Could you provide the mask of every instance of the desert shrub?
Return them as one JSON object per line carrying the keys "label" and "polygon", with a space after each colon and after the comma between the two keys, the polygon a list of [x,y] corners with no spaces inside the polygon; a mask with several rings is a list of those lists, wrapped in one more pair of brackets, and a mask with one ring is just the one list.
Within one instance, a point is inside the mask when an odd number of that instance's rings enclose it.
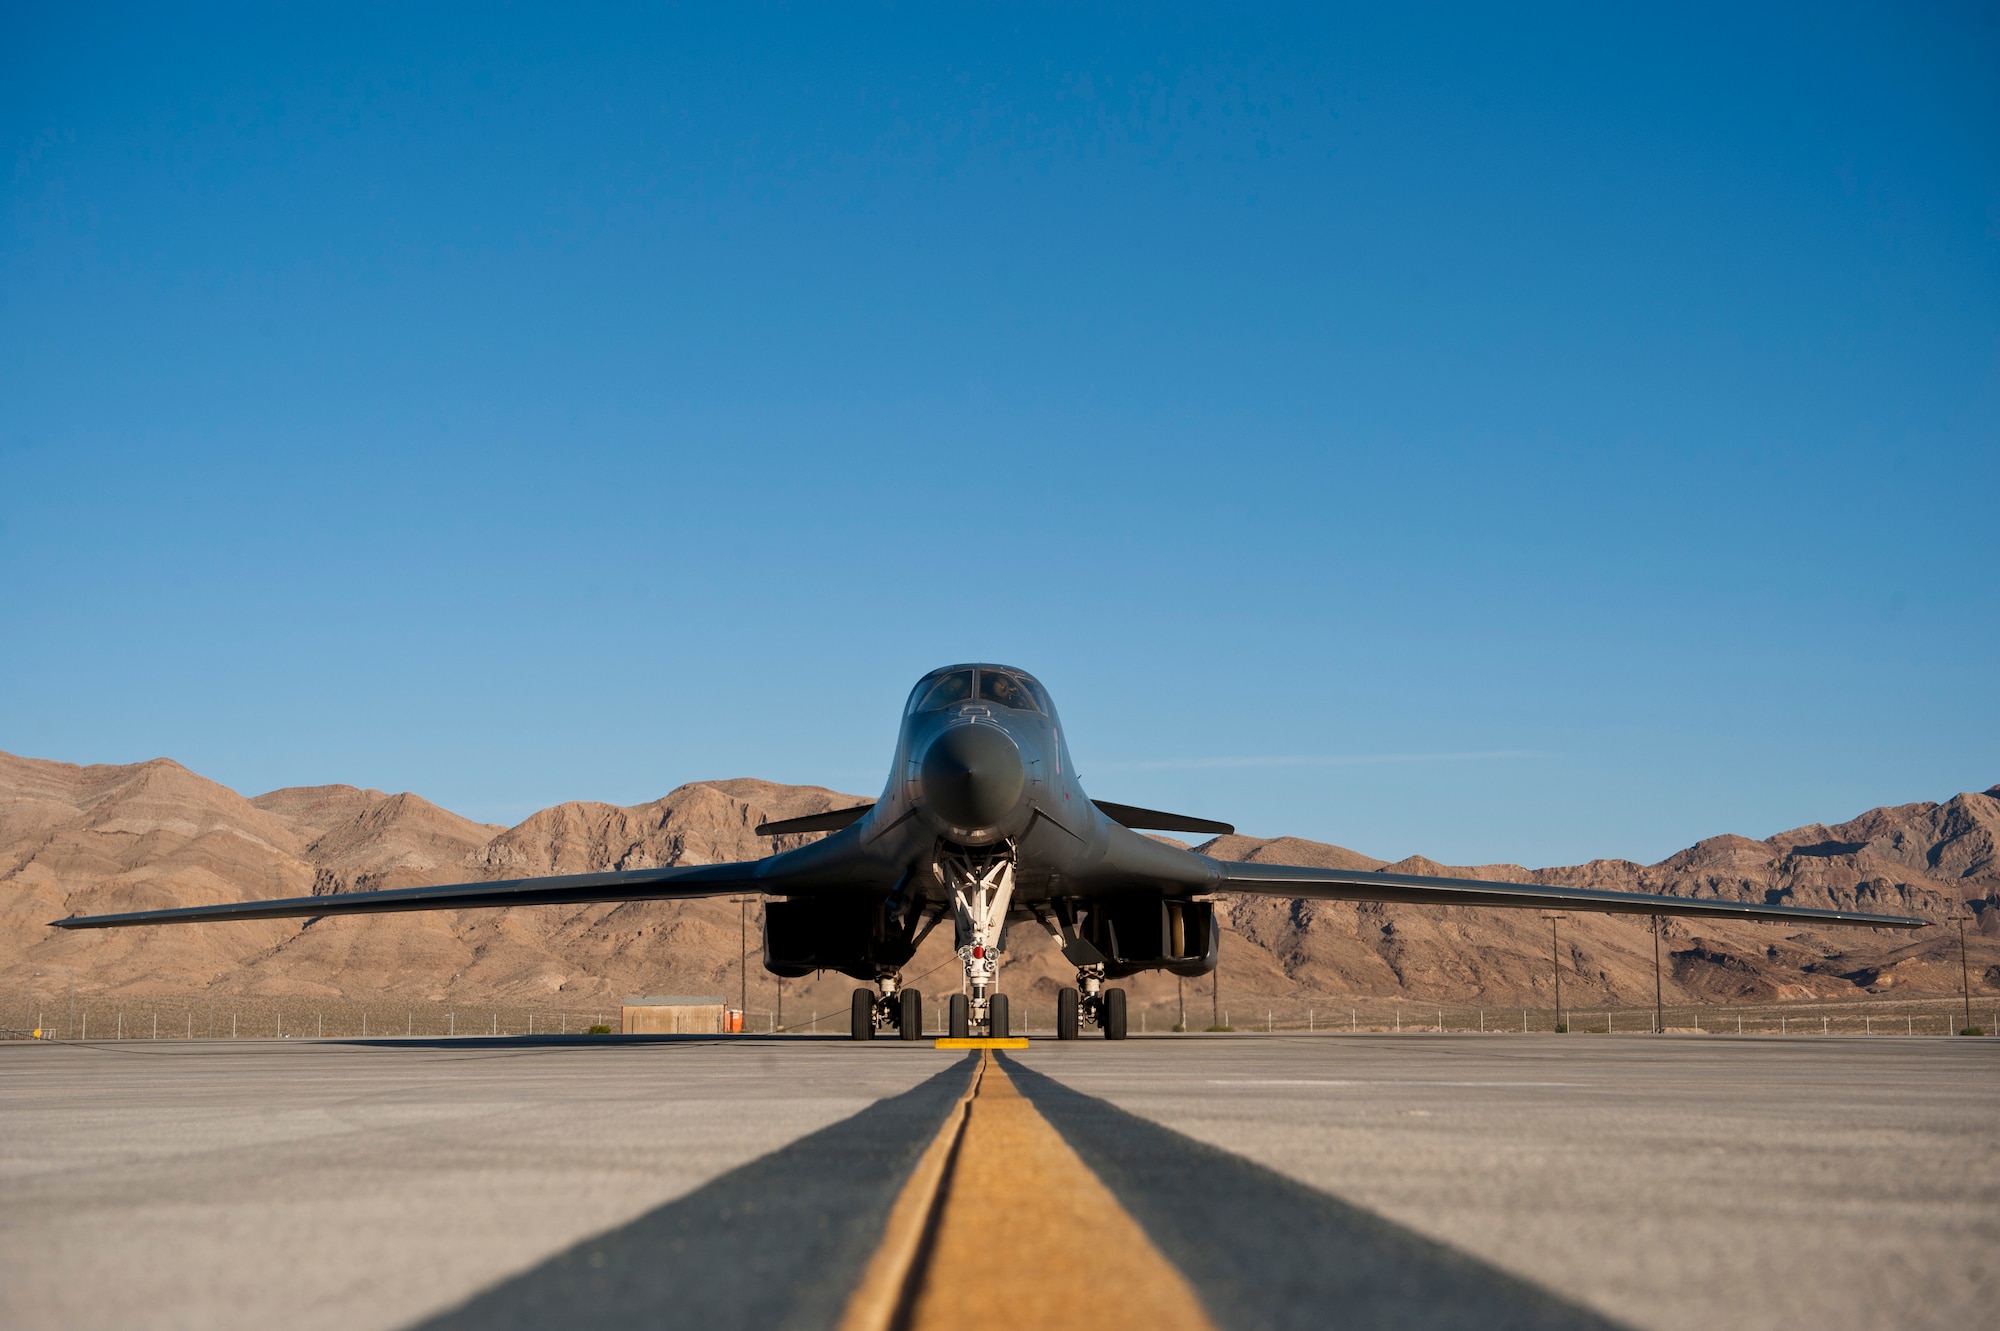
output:
{"label": "desert shrub", "polygon": [[587,1033],[593,1035],[607,1035],[613,1032],[611,1028],[608,1024],[597,1024],[589,1027]]}

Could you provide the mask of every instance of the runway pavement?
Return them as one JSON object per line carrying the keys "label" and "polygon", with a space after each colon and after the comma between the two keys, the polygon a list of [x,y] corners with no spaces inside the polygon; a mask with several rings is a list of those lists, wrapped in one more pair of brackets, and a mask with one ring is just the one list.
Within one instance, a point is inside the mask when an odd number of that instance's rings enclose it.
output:
{"label": "runway pavement", "polygon": [[[889,1042],[785,1039],[134,1042],[0,1045],[0,1323],[10,1327],[835,1326],[892,1245],[895,1212],[922,1220],[899,1317],[912,1326],[990,1252],[1006,1273],[987,1298],[1000,1324],[1031,1309],[1009,1282],[1049,1292],[1147,1249],[1169,1264],[1163,1277],[1119,1276],[1175,1290],[1214,1326],[1944,1327],[1988,1324],[2000,1284],[2000,1164],[1992,1151],[2000,1041],[1567,1036],[1191,1037],[1034,1044],[979,1067],[978,1056]],[[1116,1262],[1063,1263],[1108,1241],[980,1244],[978,1226],[989,1212],[1114,1235]],[[1093,1195],[1064,1209],[1036,1199]]]}
{"label": "runway pavement", "polygon": [[1287,1176],[1633,1326],[1665,1329],[1963,1327],[1994,1324],[2000,1301],[2000,1040],[1550,1036],[1290,1037],[1217,1041],[1191,1061],[1169,1042],[1139,1042],[1088,1065],[1038,1047],[1021,1060],[1072,1088]]}

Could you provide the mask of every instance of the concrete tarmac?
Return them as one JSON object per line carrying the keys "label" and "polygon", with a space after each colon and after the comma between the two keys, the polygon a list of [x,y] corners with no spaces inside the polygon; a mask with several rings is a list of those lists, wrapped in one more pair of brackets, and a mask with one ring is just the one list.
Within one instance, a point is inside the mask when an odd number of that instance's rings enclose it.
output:
{"label": "concrete tarmac", "polygon": [[1131,1042],[1087,1060],[1041,1044],[1017,1058],[1068,1086],[1366,1209],[1620,1322],[1661,1331],[1730,1328],[1938,1328],[2000,1325],[2000,1040],[1447,1035],[1218,1038]]}
{"label": "concrete tarmac", "polygon": [[[1992,1148],[2000,1041],[1573,1036],[1191,1037],[1036,1044],[1008,1058],[1055,1083],[1037,1101],[1143,1222],[1174,1176],[1120,1168],[1089,1134],[1117,1133],[1119,1108],[1159,1126],[1124,1133],[1154,1155],[1202,1158],[1179,1134],[1223,1151],[1193,1177],[1245,1197],[1293,1190],[1292,1225],[1319,1200],[1324,1245],[1342,1242],[1325,1216],[1401,1251],[1457,1252],[1462,1271],[1616,1321],[1643,1328],[1964,1326],[1989,1324],[2000,1285],[2000,1167]],[[812,1142],[843,1142],[841,1124],[892,1096],[915,1133],[934,1079],[962,1056],[896,1042],[747,1038],[655,1041],[249,1041],[0,1045],[0,1323],[10,1327],[396,1327],[430,1318],[473,1325],[487,1289],[557,1290],[565,1251],[629,1253],[632,1264],[693,1199],[774,1196],[815,1172]],[[1404,1325],[1427,1326],[1419,1280]],[[1235,1228],[1285,1223],[1252,1207]],[[1257,1325],[1260,1314],[1241,1310],[1219,1324]]]}
{"label": "concrete tarmac", "polygon": [[921,1047],[855,1047],[841,1040],[598,1042],[465,1039],[367,1044],[282,1040],[0,1045],[0,1325],[12,1328],[357,1328],[402,1326],[449,1307],[586,1236],[612,1227],[950,1067],[962,1057]]}

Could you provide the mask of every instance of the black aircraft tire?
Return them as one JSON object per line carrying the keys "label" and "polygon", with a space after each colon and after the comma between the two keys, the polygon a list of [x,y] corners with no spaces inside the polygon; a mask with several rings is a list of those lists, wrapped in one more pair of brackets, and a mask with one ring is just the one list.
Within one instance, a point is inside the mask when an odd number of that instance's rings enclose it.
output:
{"label": "black aircraft tire", "polygon": [[1127,1009],[1126,992],[1121,988],[1111,988],[1103,992],[1103,1025],[1105,1037],[1109,1040],[1123,1040],[1127,1038]]}
{"label": "black aircraft tire", "polygon": [[1011,1035],[1008,997],[1004,994],[994,994],[989,1001],[989,1017],[990,1035],[995,1038],[1005,1038]]}
{"label": "black aircraft tire", "polygon": [[969,1037],[970,1016],[969,999],[964,993],[951,996],[949,1007],[949,1034],[951,1038],[963,1039]]}
{"label": "black aircraft tire", "polygon": [[858,988],[853,991],[851,1002],[851,1038],[858,1041],[872,1040],[875,1034],[873,1017],[874,997],[873,990]]}
{"label": "black aircraft tire", "polygon": [[912,989],[905,989],[900,992],[899,1027],[899,1038],[905,1041],[915,1041],[921,1039],[923,1032],[923,1013],[921,992]]}
{"label": "black aircraft tire", "polygon": [[1059,1040],[1075,1040],[1079,1038],[1080,1029],[1079,1012],[1080,996],[1077,989],[1070,987],[1059,988],[1057,999],[1056,1033]]}

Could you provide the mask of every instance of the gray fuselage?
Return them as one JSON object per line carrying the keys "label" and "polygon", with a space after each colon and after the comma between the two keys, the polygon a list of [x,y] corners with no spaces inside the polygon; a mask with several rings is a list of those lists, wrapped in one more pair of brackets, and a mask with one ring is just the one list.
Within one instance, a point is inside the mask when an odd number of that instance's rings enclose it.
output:
{"label": "gray fuselage", "polygon": [[[1060,718],[1038,681],[1016,668],[982,664],[945,667],[920,680],[904,711],[891,770],[880,800],[854,824],[823,839],[765,861],[774,888],[794,872],[824,883],[826,870],[843,864],[854,888],[893,889],[925,902],[946,903],[945,884],[935,868],[940,851],[1009,851],[1014,859],[1016,918],[1042,903],[1138,892],[1183,895],[1213,890],[1223,879],[1216,862],[1127,829],[1100,812],[1085,794],[1062,736]],[[989,672],[1029,685],[1028,707],[1007,706],[977,693],[928,707],[925,702],[943,681],[974,672]]]}

